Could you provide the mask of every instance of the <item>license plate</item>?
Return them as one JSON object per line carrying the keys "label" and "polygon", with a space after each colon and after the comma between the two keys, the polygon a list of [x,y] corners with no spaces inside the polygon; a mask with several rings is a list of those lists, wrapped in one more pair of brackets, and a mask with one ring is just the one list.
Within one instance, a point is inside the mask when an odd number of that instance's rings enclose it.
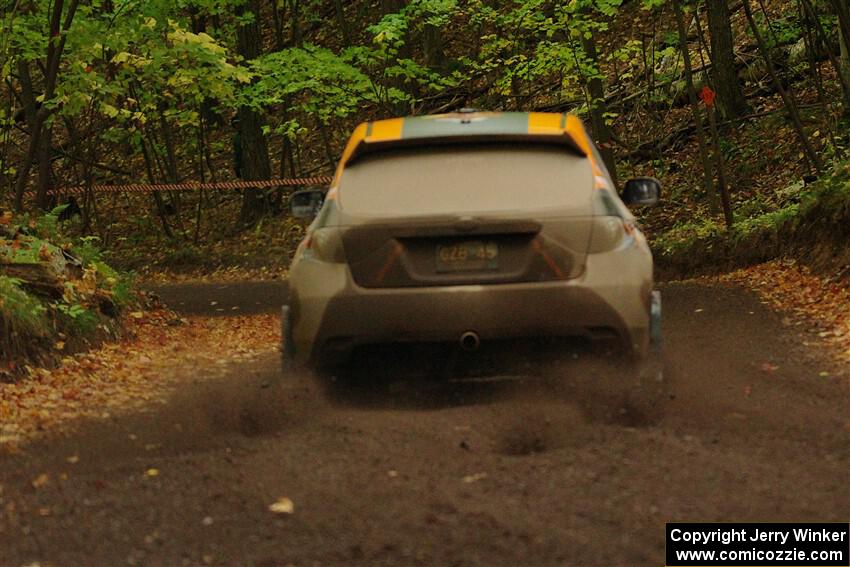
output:
{"label": "license plate", "polygon": [[438,245],[436,251],[436,264],[438,272],[473,271],[498,270],[498,246],[495,242],[477,241],[463,241],[446,245]]}

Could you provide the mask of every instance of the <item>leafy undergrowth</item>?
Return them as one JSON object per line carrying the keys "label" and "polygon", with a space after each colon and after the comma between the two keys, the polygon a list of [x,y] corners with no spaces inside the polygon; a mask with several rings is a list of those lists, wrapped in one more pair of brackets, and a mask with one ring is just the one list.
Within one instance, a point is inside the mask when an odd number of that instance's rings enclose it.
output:
{"label": "leafy undergrowth", "polygon": [[279,339],[277,315],[210,318],[180,318],[165,310],[147,312],[132,312],[128,318],[127,338],[119,342],[105,344],[98,349],[66,357],[59,368],[30,369],[28,379],[12,384],[0,384],[0,449],[13,450],[22,443],[40,435],[62,431],[85,418],[105,418],[163,403],[179,384],[193,380],[217,378],[226,373],[229,364],[249,360],[261,353],[276,349]]}
{"label": "leafy undergrowth", "polygon": [[271,266],[249,267],[237,265],[212,267],[198,267],[192,270],[163,268],[152,267],[145,270],[138,275],[139,281],[154,284],[202,282],[228,282],[261,281],[284,279],[287,274],[287,267],[279,264]]}
{"label": "leafy undergrowth", "polygon": [[661,272],[670,277],[685,277],[699,273],[724,271],[759,263],[782,257],[795,257],[819,271],[838,273],[845,277],[850,266],[850,252],[846,245],[850,232],[850,163],[845,162],[836,167],[832,174],[812,185],[805,186],[801,183],[794,183],[781,190],[769,201],[755,197],[742,205],[731,230],[711,218],[677,224],[653,239],[652,243]]}
{"label": "leafy undergrowth", "polygon": [[98,235],[106,258],[114,267],[136,273],[139,281],[158,281],[271,279],[285,275],[293,252],[305,234],[305,224],[286,215],[278,214],[265,217],[254,227],[240,231],[236,225],[240,203],[239,195],[222,192],[212,197],[207,196],[202,203],[201,214],[196,214],[198,194],[183,194],[177,211],[167,218],[172,233],[170,237],[164,234],[152,210],[140,216],[139,212],[151,208],[150,195],[132,194],[123,199],[100,203],[102,210],[98,222],[84,230],[82,219],[76,218],[66,224],[67,232],[82,235],[92,231]]}
{"label": "leafy undergrowth", "polygon": [[121,334],[121,313],[136,301],[131,277],[118,272],[108,265],[90,239],[70,240],[57,230],[60,207],[49,214],[31,218],[26,215],[17,219],[7,212],[0,215],[0,380],[14,378],[27,363],[47,363],[63,354],[88,347],[95,341]]}
{"label": "leafy undergrowth", "polygon": [[816,341],[824,345],[843,364],[850,363],[850,282],[825,278],[814,274],[811,269],[792,259],[777,260],[716,276],[701,278],[705,281],[740,284],[753,290],[769,305],[778,311],[787,315],[782,321],[784,325],[795,327],[817,337]]}
{"label": "leafy undergrowth", "polygon": [[[61,367],[54,369],[31,369],[29,378],[16,384],[0,384],[0,450],[12,450],[38,436],[66,432],[85,418],[100,419],[151,408],[163,403],[184,383],[201,380],[214,380],[232,371],[232,366],[274,351],[279,343],[278,320],[275,314],[234,317],[203,317],[181,318],[168,311],[158,310],[149,312],[132,312],[128,318],[128,337],[119,342],[107,344],[98,349],[65,358]],[[771,262],[722,275],[701,278],[712,284],[743,285],[758,292],[768,304],[785,314],[783,323],[801,332],[812,344],[825,345],[844,369],[850,357],[850,287],[815,275],[808,268],[790,260]],[[842,372],[818,368],[820,375],[825,377]]]}

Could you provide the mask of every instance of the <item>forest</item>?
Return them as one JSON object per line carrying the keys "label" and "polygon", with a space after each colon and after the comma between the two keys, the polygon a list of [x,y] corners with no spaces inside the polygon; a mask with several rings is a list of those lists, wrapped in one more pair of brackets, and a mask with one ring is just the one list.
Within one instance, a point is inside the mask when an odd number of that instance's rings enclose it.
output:
{"label": "forest", "polygon": [[[191,184],[298,179],[314,182],[332,174],[348,135],[357,123],[378,118],[448,112],[463,108],[572,112],[585,120],[615,181],[644,174],[659,178],[665,189],[664,206],[641,212],[662,275],[682,276],[740,267],[788,255],[800,257],[817,269],[841,273],[850,262],[843,240],[847,233],[846,157],[850,111],[850,21],[847,0],[749,0],[735,1],[597,0],[488,2],[451,0],[381,0],[377,3],[307,0],[9,1],[3,3],[0,39],[0,205],[5,242],[0,248],[5,268],[0,287],[19,299],[14,315],[7,302],[4,319],[35,332],[44,322],[37,303],[26,300],[20,278],[67,296],[47,309],[73,326],[96,326],[86,311],[99,300],[113,308],[128,298],[131,280],[242,271],[262,277],[283,270],[304,229],[286,214],[293,185],[216,189],[193,188]],[[79,298],[57,289],[56,270],[75,281],[89,274]],[[14,236],[29,224],[29,245]],[[42,273],[52,257],[54,275]]]}
{"label": "forest", "polygon": [[[87,565],[287,566],[670,565],[672,522],[713,522],[706,532],[743,522],[838,522],[798,525],[847,536],[850,426],[850,0],[0,0],[0,567]],[[345,148],[354,131],[360,139],[365,158]],[[747,529],[770,532],[793,524],[747,524]]]}

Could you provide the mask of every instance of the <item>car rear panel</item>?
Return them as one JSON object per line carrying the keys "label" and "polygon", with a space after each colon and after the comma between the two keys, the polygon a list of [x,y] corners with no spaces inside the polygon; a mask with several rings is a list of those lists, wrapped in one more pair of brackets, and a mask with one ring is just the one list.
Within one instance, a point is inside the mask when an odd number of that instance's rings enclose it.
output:
{"label": "car rear panel", "polygon": [[563,280],[579,276],[584,268],[593,219],[591,169],[587,159],[565,148],[540,145],[469,144],[465,145],[388,152],[353,163],[343,175],[339,189],[342,236],[346,257],[356,284],[367,288],[506,283]]}
{"label": "car rear panel", "polygon": [[362,287],[407,287],[441,285],[486,284],[563,280],[579,276],[583,268],[591,222],[586,217],[544,221],[449,218],[414,224],[396,223],[377,223],[347,227],[342,234],[348,264],[355,282]]}
{"label": "car rear panel", "polygon": [[604,201],[608,193],[595,189],[600,170],[580,121],[566,115],[462,113],[443,117],[398,119],[364,124],[357,128],[346,148],[322,214],[317,218],[290,272],[290,309],[297,360],[320,366],[362,344],[457,341],[464,332],[473,331],[486,341],[502,338],[617,335],[636,354],[648,349],[649,302],[652,280],[652,257],[640,233],[629,229],[630,217]]}
{"label": "car rear panel", "polygon": [[450,285],[425,287],[365,288],[354,283],[347,265],[310,260],[303,262],[292,275],[290,298],[297,357],[301,363],[319,364],[343,359],[355,346],[403,342],[456,342],[465,331],[475,331],[483,341],[504,338],[535,337],[620,337],[624,346],[635,352],[644,352],[648,344],[649,312],[643,300],[651,288],[650,259],[642,253],[623,254],[612,251],[588,257],[588,268],[582,276],[571,280],[493,285]]}

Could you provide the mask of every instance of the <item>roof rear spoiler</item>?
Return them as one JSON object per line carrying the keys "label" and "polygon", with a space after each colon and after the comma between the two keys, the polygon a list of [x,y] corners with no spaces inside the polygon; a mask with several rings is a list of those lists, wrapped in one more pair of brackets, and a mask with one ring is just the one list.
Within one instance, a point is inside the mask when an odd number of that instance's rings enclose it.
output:
{"label": "roof rear spoiler", "polygon": [[532,145],[543,145],[563,147],[568,149],[580,157],[587,155],[576,140],[567,133],[551,134],[499,134],[458,136],[405,138],[389,140],[375,141],[360,140],[345,161],[345,165],[350,165],[364,156],[395,149],[410,148],[429,148],[465,144],[500,144],[519,143]]}

